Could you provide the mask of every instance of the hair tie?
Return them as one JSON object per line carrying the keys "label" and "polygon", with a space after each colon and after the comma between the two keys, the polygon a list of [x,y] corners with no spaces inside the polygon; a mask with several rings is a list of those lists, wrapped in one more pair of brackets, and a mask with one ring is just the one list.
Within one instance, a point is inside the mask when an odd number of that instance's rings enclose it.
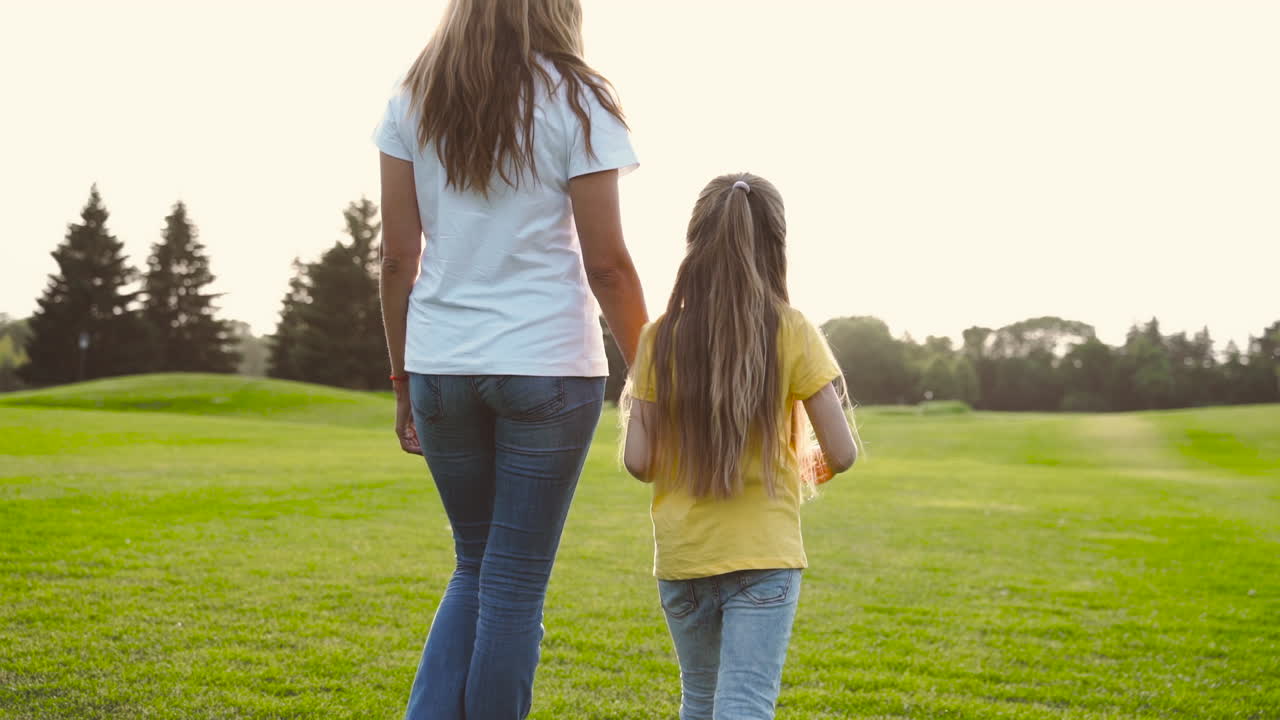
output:
{"label": "hair tie", "polygon": [[752,189],[750,185],[746,181],[739,180],[733,185],[733,189],[737,190],[738,189],[744,190],[746,193],[750,194]]}

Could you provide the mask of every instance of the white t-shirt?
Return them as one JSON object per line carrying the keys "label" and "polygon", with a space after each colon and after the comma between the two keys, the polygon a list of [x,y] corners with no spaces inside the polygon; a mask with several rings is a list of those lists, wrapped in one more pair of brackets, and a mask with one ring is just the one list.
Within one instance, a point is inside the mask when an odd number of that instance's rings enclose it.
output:
{"label": "white t-shirt", "polygon": [[588,88],[580,101],[590,115],[593,157],[586,152],[583,127],[572,110],[558,72],[546,64],[558,89],[553,94],[540,87],[535,107],[534,148],[539,181],[523,180],[518,190],[495,178],[488,197],[448,187],[446,174],[433,145],[419,149],[417,138],[418,119],[406,92],[392,97],[374,139],[381,152],[413,163],[421,221],[426,239],[420,271],[409,302],[405,369],[414,373],[453,375],[479,374],[590,377],[609,375],[596,301],[589,288],[568,194],[569,178],[610,169],[629,171],[638,165],[626,128],[601,106]]}

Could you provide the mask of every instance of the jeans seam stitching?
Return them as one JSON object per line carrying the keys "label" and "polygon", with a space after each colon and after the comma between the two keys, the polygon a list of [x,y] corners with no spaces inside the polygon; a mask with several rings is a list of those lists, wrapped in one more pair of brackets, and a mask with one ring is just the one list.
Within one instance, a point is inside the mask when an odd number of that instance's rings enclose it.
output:
{"label": "jeans seam stitching", "polygon": [[435,423],[443,419],[443,403],[439,383],[439,378],[433,375],[426,375],[424,377],[432,404],[430,408],[431,412],[423,418],[426,423]]}
{"label": "jeans seam stitching", "polygon": [[682,619],[694,613],[698,609],[698,604],[692,581],[679,581],[681,585],[681,597],[688,601],[688,609],[683,612],[678,612],[668,608],[665,598],[663,598],[662,605],[664,611],[674,619]]}
{"label": "jeans seam stitching", "polygon": [[566,394],[563,378],[555,378],[555,384],[556,390],[554,396],[547,401],[524,412],[517,413],[513,419],[527,421],[550,420],[565,410],[566,400]]}
{"label": "jeans seam stitching", "polygon": [[743,576],[739,577],[740,589],[754,605],[761,607],[771,606],[785,604],[789,596],[792,583],[792,573],[788,572],[783,572],[785,579],[782,585],[782,591],[780,596],[776,598],[760,599],[752,594],[747,584],[743,582]]}

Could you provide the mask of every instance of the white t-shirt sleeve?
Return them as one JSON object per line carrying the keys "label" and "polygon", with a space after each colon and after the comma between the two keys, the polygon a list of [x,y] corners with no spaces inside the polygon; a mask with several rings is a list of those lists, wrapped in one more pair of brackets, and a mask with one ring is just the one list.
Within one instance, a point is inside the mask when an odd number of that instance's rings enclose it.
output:
{"label": "white t-shirt sleeve", "polygon": [[401,105],[402,96],[394,96],[388,102],[382,119],[374,132],[374,142],[381,152],[399,159],[409,161],[413,161],[413,154],[410,147],[406,142],[400,130],[400,124],[403,116]]}
{"label": "white t-shirt sleeve", "polygon": [[625,125],[604,108],[590,88],[583,87],[582,103],[591,121],[591,149],[594,153],[588,153],[582,124],[565,99],[564,104],[564,116],[570,127],[570,138],[568,172],[568,178],[609,170],[619,170],[623,175],[638,167],[638,161],[631,143],[629,132]]}

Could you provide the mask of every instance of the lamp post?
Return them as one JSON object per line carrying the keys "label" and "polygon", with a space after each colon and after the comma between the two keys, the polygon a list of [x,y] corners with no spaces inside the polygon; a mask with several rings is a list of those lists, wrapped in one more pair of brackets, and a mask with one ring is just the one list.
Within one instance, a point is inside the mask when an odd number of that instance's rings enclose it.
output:
{"label": "lamp post", "polygon": [[81,331],[78,338],[78,345],[80,353],[79,362],[79,372],[78,377],[79,381],[84,381],[85,377],[86,357],[87,351],[90,345],[90,334],[86,331]]}

